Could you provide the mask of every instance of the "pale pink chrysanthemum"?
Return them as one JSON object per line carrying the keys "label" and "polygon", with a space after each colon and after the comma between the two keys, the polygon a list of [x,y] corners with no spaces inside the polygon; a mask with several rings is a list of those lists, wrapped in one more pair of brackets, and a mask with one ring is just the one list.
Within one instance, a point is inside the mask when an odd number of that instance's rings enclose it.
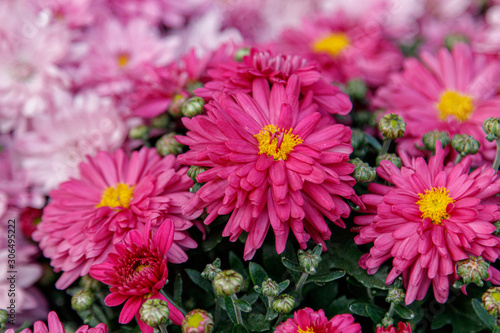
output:
{"label": "pale pink chrysanthemum", "polygon": [[33,234],[33,239],[40,242],[40,247],[56,271],[65,271],[55,285],[60,289],[65,289],[79,277],[88,274],[90,267],[104,261],[108,253],[115,252],[115,244],[121,241],[130,229],[142,230],[149,220],[155,230],[167,218],[175,221],[175,232],[174,243],[169,253],[169,261],[179,263],[187,260],[185,249],[196,247],[196,242],[190,238],[186,230],[194,224],[190,221],[195,218],[202,212],[194,211],[190,214],[181,214],[181,207],[194,195],[187,190],[194,184],[187,174],[187,168],[181,168],[172,154],[161,158],[155,149],[144,148],[139,151],[134,151],[129,159],[121,149],[114,153],[99,152],[97,156],[80,165],[81,176],[77,179],[72,179],[60,185],[59,189],[50,192],[51,202],[45,207],[41,222]]}
{"label": "pale pink chrysanthemum", "polygon": [[142,321],[139,311],[143,303],[149,299],[158,299],[168,302],[170,311],[169,318],[177,325],[181,325],[184,318],[180,310],[171,304],[160,292],[167,282],[168,275],[167,262],[167,254],[173,242],[175,228],[172,220],[166,219],[161,225],[153,237],[151,233],[151,225],[147,223],[142,234],[136,230],[130,231],[124,241],[116,244],[116,253],[111,253],[105,262],[91,267],[90,276],[110,286],[111,293],[104,300],[107,306],[116,306],[125,302],[119,317],[119,322],[123,324],[129,323],[135,316],[142,333],[153,333],[153,329]]}
{"label": "pale pink chrysanthemum", "polygon": [[351,130],[343,125],[329,125],[321,122],[322,118],[311,98],[311,94],[299,104],[300,84],[297,76],[292,75],[286,84],[275,82],[271,88],[265,77],[253,80],[253,98],[243,92],[232,95],[219,94],[205,106],[209,115],[197,116],[191,119],[183,118],[183,122],[188,130],[187,137],[176,137],[178,141],[190,147],[190,151],[177,158],[182,164],[203,166],[211,169],[196,176],[199,183],[205,183],[183,209],[184,214],[191,214],[204,207],[209,214],[204,223],[209,224],[219,215],[232,214],[223,232],[223,236],[229,236],[231,241],[235,241],[243,231],[248,232],[244,254],[244,259],[250,259],[261,246],[271,225],[275,235],[277,252],[281,253],[284,249],[290,228],[303,249],[311,237],[316,243],[322,243],[332,235],[323,215],[337,225],[344,227],[341,217],[349,217],[350,207],[341,198],[359,201],[352,187],[356,181],[349,175],[355,167],[348,162],[352,147],[350,143]]}
{"label": "pale pink chrysanthemum", "polygon": [[333,333],[361,333],[361,325],[354,322],[354,317],[349,314],[343,314],[337,315],[328,320],[323,310],[314,311],[312,308],[305,308],[294,312],[293,318],[290,318],[283,322],[274,329],[274,333],[295,333],[310,332]]}
{"label": "pale pink chrysanthemum", "polygon": [[[36,321],[34,325],[33,332],[30,328],[23,329],[20,333],[38,333],[66,333],[63,325],[59,319],[57,313],[52,310],[48,315],[48,327],[41,321]],[[105,324],[101,323],[95,327],[90,329],[88,325],[84,325],[77,329],[75,333],[108,333],[108,328]],[[15,333],[14,329],[9,329],[4,333]]]}
{"label": "pale pink chrysanthemum", "polygon": [[281,35],[280,41],[275,44],[277,51],[292,54],[297,54],[317,62],[324,76],[333,81],[344,83],[352,79],[362,79],[370,85],[375,87],[384,83],[389,75],[400,68],[403,57],[400,50],[384,36],[382,27],[378,24],[369,24],[363,19],[351,19],[342,12],[338,11],[328,14],[319,14],[310,19],[304,21],[301,27],[287,30]]}
{"label": "pale pink chrysanthemum", "polygon": [[271,85],[277,82],[286,82],[293,75],[297,75],[300,80],[300,87],[303,98],[311,94],[314,102],[324,111],[334,114],[346,114],[350,112],[352,104],[347,94],[343,93],[338,87],[328,83],[320,71],[316,63],[309,61],[302,57],[283,54],[272,55],[270,52],[252,48],[249,55],[244,57],[241,62],[234,61],[226,61],[217,65],[212,69],[208,71],[211,80],[201,88],[195,90],[195,94],[207,100],[212,99],[214,92],[221,91],[227,94],[233,94],[239,92],[251,94],[254,80],[262,78],[266,79]]}
{"label": "pale pink chrysanthemum", "polygon": [[46,1],[28,0],[29,3],[38,11],[40,16],[49,17],[53,22],[62,23],[74,30],[87,27],[95,22],[95,16],[98,11],[95,7],[96,0],[78,0],[66,1],[50,0]]}
{"label": "pale pink chrysanthemum", "polygon": [[[360,226],[356,228],[360,233],[354,238],[357,244],[375,243],[369,253],[361,256],[360,265],[370,274],[374,274],[384,262],[392,258],[392,268],[385,283],[390,284],[401,274],[406,290],[406,304],[423,299],[432,283],[435,299],[443,304],[447,299],[450,285],[456,281],[455,266],[458,261],[466,259],[470,256],[480,256],[494,263],[500,254],[500,239],[494,235],[496,228],[493,224],[500,216],[499,206],[500,199],[494,197],[500,190],[500,178],[491,167],[484,166],[469,173],[471,161],[469,156],[456,165],[450,164],[444,166],[445,153],[440,145],[436,145],[436,155],[431,157],[428,165],[422,157],[410,159],[406,154],[402,155],[403,166],[400,170],[390,162],[383,161],[377,171],[380,177],[395,186],[389,186],[373,183],[369,185],[370,193],[362,196],[368,215],[355,217],[354,222]],[[498,271],[490,270],[490,278],[498,283]]]}
{"label": "pale pink chrysanthemum", "polygon": [[455,45],[451,52],[443,47],[436,56],[425,52],[421,54],[421,61],[411,57],[405,61],[403,72],[393,75],[385,86],[379,89],[373,103],[374,107],[385,108],[387,113],[395,113],[401,115],[407,124],[407,130],[404,138],[399,142],[406,150],[413,155],[419,154],[414,144],[422,145],[422,136],[431,130],[447,131],[452,138],[455,134],[465,134],[474,136],[481,144],[479,151],[475,158],[475,165],[482,161],[493,161],[496,153],[495,144],[487,141],[482,128],[482,122],[487,118],[497,116],[500,105],[500,97],[497,93],[500,82],[500,62],[496,60],[488,61],[487,57],[473,52],[468,45],[461,43]]}
{"label": "pale pink chrysanthemum", "polygon": [[58,106],[53,115],[42,117],[37,117],[30,131],[17,136],[14,144],[19,156],[21,165],[26,172],[27,181],[45,194],[71,177],[78,177],[79,173],[78,165],[89,156],[95,156],[98,151],[114,151],[120,147],[126,138],[127,130],[125,125],[111,99],[102,98],[93,93],[87,93],[74,96],[67,96]]}

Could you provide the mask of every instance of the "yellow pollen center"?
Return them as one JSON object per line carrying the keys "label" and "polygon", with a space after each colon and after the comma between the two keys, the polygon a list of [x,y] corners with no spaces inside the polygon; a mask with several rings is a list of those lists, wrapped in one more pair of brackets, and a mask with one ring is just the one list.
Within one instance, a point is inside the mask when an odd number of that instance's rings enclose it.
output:
{"label": "yellow pollen center", "polygon": [[303,140],[298,135],[292,134],[292,127],[288,130],[283,129],[279,129],[274,125],[267,125],[257,134],[253,136],[258,140],[259,154],[267,154],[267,156],[273,156],[275,160],[287,160],[288,153],[292,152],[294,147],[299,144],[303,143]]}
{"label": "yellow pollen center", "polygon": [[457,92],[453,91],[445,91],[441,96],[437,107],[439,111],[439,115],[440,119],[445,120],[448,116],[453,115],[458,121],[464,121],[469,119],[474,109],[473,101],[471,97],[467,95],[463,95]]}
{"label": "yellow pollen center", "polygon": [[133,270],[136,272],[140,272],[145,268],[150,267],[147,265],[141,265],[143,264],[139,265]]}
{"label": "yellow pollen center", "polygon": [[297,333],[315,333],[314,329],[311,327],[307,327],[306,330],[302,330],[299,326],[298,329]]}
{"label": "yellow pollen center", "polygon": [[203,320],[203,318],[200,313],[196,313],[194,314],[188,318],[187,323],[188,321],[188,327],[197,328],[198,328],[200,324]]}
{"label": "yellow pollen center", "polygon": [[333,57],[337,57],[337,56],[351,45],[349,37],[344,33],[333,33],[325,37],[314,42],[313,47],[313,51],[319,53],[323,53],[321,52],[327,53]]}
{"label": "yellow pollen center", "polygon": [[431,191],[425,189],[425,194],[419,193],[418,195],[420,200],[416,202],[422,214],[421,217],[425,219],[426,218],[430,218],[434,224],[441,224],[442,219],[449,219],[450,215],[447,212],[447,205],[456,201],[449,196],[449,190],[444,187],[433,187]]}
{"label": "yellow pollen center", "polygon": [[126,54],[119,54],[117,58],[117,62],[119,67],[122,68],[126,66],[130,60],[128,55]]}
{"label": "yellow pollen center", "polygon": [[119,183],[114,187],[109,187],[104,190],[101,197],[101,201],[96,206],[96,208],[103,207],[107,206],[113,208],[118,207],[129,208],[129,204],[133,196],[134,186],[130,186],[127,184]]}
{"label": "yellow pollen center", "polygon": [[494,292],[491,294],[493,298],[496,301],[494,302],[499,302],[500,300],[500,293],[498,292]]}

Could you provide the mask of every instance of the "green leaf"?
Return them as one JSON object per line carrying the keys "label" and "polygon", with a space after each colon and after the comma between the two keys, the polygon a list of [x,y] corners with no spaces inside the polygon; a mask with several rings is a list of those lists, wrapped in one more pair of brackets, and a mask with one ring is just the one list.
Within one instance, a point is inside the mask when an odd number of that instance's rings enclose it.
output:
{"label": "green leaf", "polygon": [[334,315],[346,313],[349,311],[349,305],[355,302],[355,300],[351,299],[347,299],[347,298],[344,294],[343,296],[336,298],[328,307],[328,313],[330,313]]}
{"label": "green leaf", "polygon": [[267,319],[266,321],[265,315],[261,314],[250,314],[247,321],[248,321],[248,325],[247,325],[250,331],[255,332],[262,332],[267,331],[271,329],[271,324]]}
{"label": "green leaf", "polygon": [[178,274],[175,279],[174,284],[174,293],[173,298],[174,296],[174,301],[178,306],[182,307],[182,295],[183,283],[182,278],[180,274]]}
{"label": "green leaf", "polygon": [[268,279],[268,275],[264,269],[259,264],[252,262],[249,263],[249,268],[250,276],[254,285],[259,286],[261,286],[263,282],[267,277]]}
{"label": "green leaf", "polygon": [[280,294],[289,286],[290,282],[289,280],[285,280],[278,284],[279,288],[278,294]]}
{"label": "green leaf", "polygon": [[238,324],[234,326],[232,330],[232,333],[247,333],[249,332],[247,328],[243,325],[242,324]]}
{"label": "green leaf", "polygon": [[254,304],[259,298],[259,294],[255,292],[250,292],[250,293],[243,295],[240,299],[245,301],[249,303],[250,304]]}
{"label": "green leaf", "polygon": [[212,233],[214,234],[210,234],[208,238],[204,241],[202,243],[202,249],[204,252],[208,252],[214,249],[223,239],[222,235],[218,233]]}
{"label": "green leaf", "polygon": [[495,327],[492,332],[493,333],[500,333],[500,327]]}
{"label": "green leaf", "polygon": [[411,320],[414,319],[415,315],[412,310],[400,305],[395,305],[394,309],[397,314],[402,318],[407,320]]}
{"label": "green leaf", "polygon": [[278,317],[278,313],[275,310],[271,309],[270,309],[267,314],[266,318],[269,322],[270,321]]}
{"label": "green leaf", "polygon": [[381,322],[384,315],[385,315],[385,311],[379,307],[371,304],[366,304],[366,311],[367,313],[374,323],[379,323]]}
{"label": "green leaf", "polygon": [[486,328],[486,327],[478,317],[473,307],[472,302],[468,301],[470,299],[462,295],[457,296],[450,294],[447,303],[443,305],[444,309],[445,310],[435,316],[431,324],[431,329],[437,329],[449,324],[452,326],[454,333],[476,333],[481,331]]}
{"label": "green leaf", "polygon": [[282,262],[284,266],[288,269],[292,271],[299,272],[303,272],[303,268],[299,265],[295,263],[294,263],[288,259],[284,257],[282,257]]}
{"label": "green leaf", "polygon": [[349,306],[349,310],[354,314],[366,317],[369,317],[369,313],[367,311],[367,303],[354,303]]}
{"label": "green leaf", "polygon": [[214,293],[212,285],[209,281],[202,277],[200,273],[198,271],[191,269],[185,269],[186,273],[187,273],[189,278],[198,286],[204,290],[212,295],[214,295]]}
{"label": "green leaf", "polygon": [[482,305],[482,302],[475,298],[472,301],[472,305],[476,313],[483,323],[491,330],[493,330],[496,325],[495,317],[491,316],[487,311]]}
{"label": "green leaf", "polygon": [[248,273],[244,266],[242,262],[239,258],[235,253],[231,251],[229,254],[229,261],[231,269],[232,269],[243,275],[244,279],[248,279]]}
{"label": "green leaf", "polygon": [[251,304],[244,300],[240,299],[237,299],[233,301],[233,302],[237,308],[244,312],[251,312],[252,308]]}
{"label": "green leaf", "polygon": [[382,146],[378,140],[374,137],[366,133],[365,134],[365,138],[367,143],[368,143],[373,147],[379,152],[382,150]]}
{"label": "green leaf", "polygon": [[337,271],[333,271],[326,274],[316,275],[309,276],[307,283],[314,282],[321,285],[321,284],[330,282],[343,277],[344,275],[345,277],[345,271],[339,270]]}
{"label": "green leaf", "polygon": [[224,297],[224,300],[225,310],[227,313],[232,322],[236,324],[237,322],[234,306],[231,297]]}

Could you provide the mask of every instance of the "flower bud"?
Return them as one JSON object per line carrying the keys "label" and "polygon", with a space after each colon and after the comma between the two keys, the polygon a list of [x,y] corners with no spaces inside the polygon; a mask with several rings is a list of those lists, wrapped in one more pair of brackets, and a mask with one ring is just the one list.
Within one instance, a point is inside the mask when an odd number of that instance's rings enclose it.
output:
{"label": "flower bud", "polygon": [[198,174],[199,174],[209,169],[204,167],[198,166],[192,166],[188,169],[187,174],[194,182],[197,182],[196,178]]}
{"label": "flower bud", "polygon": [[8,312],[6,310],[2,309],[0,309],[0,329],[4,329],[5,328],[8,321]]}
{"label": "flower bud", "polygon": [[493,287],[491,288],[490,288],[482,295],[483,307],[487,310],[489,314],[496,317],[500,316],[500,287]]}
{"label": "flower bud", "polygon": [[402,164],[402,160],[396,154],[390,153],[385,153],[387,154],[378,155],[376,159],[376,165],[379,166],[381,161],[388,161],[394,164],[396,167],[401,168]]}
{"label": "flower bud", "polygon": [[79,283],[82,288],[87,290],[94,291],[98,290],[100,287],[100,282],[89,275],[84,275],[86,276],[82,276]]}
{"label": "flower bud", "polygon": [[500,117],[493,117],[486,119],[483,123],[483,129],[486,134],[487,134],[486,138],[489,142],[493,142],[494,141],[500,137]]}
{"label": "flower bud", "polygon": [[479,151],[480,143],[472,136],[464,134],[463,135],[457,134],[453,137],[453,138],[451,142],[452,147],[461,155],[464,156],[468,154],[475,154]]}
{"label": "flower bud", "polygon": [[374,168],[370,167],[368,163],[364,163],[363,161],[358,158],[351,160],[350,163],[354,164],[355,168],[352,174],[354,178],[357,182],[370,182],[374,180],[376,176],[376,171]]}
{"label": "flower bud", "polygon": [[295,301],[293,297],[287,294],[283,294],[275,299],[272,304],[272,306],[273,310],[274,310],[280,314],[286,314],[290,312],[291,312],[294,307],[295,303]]}
{"label": "flower bud", "polygon": [[161,156],[165,156],[170,154],[177,155],[183,152],[183,145],[176,141],[175,137],[176,133],[169,133],[164,135],[156,142],[156,147],[158,152]]}
{"label": "flower bud", "polygon": [[182,323],[182,333],[212,333],[214,324],[211,314],[204,310],[200,309],[194,309],[187,314],[184,319]]}
{"label": "flower bud", "polygon": [[167,302],[159,299],[147,299],[142,305],[139,310],[140,318],[146,324],[151,327],[157,327],[166,324],[168,321],[170,312]]}
{"label": "flower bud", "polygon": [[129,138],[131,139],[142,140],[146,140],[148,137],[149,132],[149,128],[145,125],[144,124],[140,125],[130,129],[129,134]]}
{"label": "flower bud", "polygon": [[207,264],[205,268],[201,274],[202,277],[211,281],[213,281],[216,275],[223,271],[218,267],[217,267],[213,264]]}
{"label": "flower bud", "polygon": [[189,189],[189,192],[194,193],[196,193],[203,185],[204,184],[196,183]]}
{"label": "flower bud", "polygon": [[403,289],[395,288],[388,290],[388,294],[386,298],[386,302],[398,304],[404,301],[405,297],[405,293]]}
{"label": "flower bud", "polygon": [[364,147],[366,143],[366,139],[365,134],[364,132],[358,129],[353,129],[352,131],[351,140],[351,144],[354,150],[356,150]]}
{"label": "flower bud", "polygon": [[242,62],[243,58],[248,55],[250,54],[250,48],[239,48],[235,53],[234,57],[235,61],[240,62]]}
{"label": "flower bud", "polygon": [[279,286],[276,282],[269,278],[268,278],[263,281],[261,291],[262,294],[267,297],[274,297],[278,296],[279,292]]}
{"label": "flower bud", "polygon": [[167,128],[170,123],[170,119],[167,114],[161,114],[151,119],[151,125],[153,128],[162,129]]}
{"label": "flower bud", "polygon": [[186,99],[183,95],[178,94],[176,95],[175,95],[169,107],[169,112],[173,117],[177,117],[181,116],[182,112],[182,106]]}
{"label": "flower bud", "polygon": [[311,250],[302,251],[304,250],[299,250],[298,253],[298,258],[300,266],[302,267],[307,274],[315,274],[320,261],[321,261],[321,257],[322,256],[314,254]]}
{"label": "flower bud", "polygon": [[424,134],[422,140],[424,145],[427,150],[434,152],[436,148],[436,140],[440,141],[443,148],[444,148],[451,142],[450,137],[448,132],[434,130]]}
{"label": "flower bud", "polygon": [[388,327],[392,326],[394,322],[393,318],[388,316],[384,316],[384,317],[381,322],[384,327]]}
{"label": "flower bud", "polygon": [[401,116],[393,113],[391,114],[387,114],[379,121],[378,128],[382,133],[385,139],[396,139],[404,136],[406,128],[406,124]]}
{"label": "flower bud", "polygon": [[493,223],[496,228],[495,232],[494,230],[494,235],[498,236],[499,234],[500,236],[500,221],[497,221]]}
{"label": "flower bud", "polygon": [[471,283],[475,283],[477,286],[482,287],[484,283],[482,282],[489,277],[488,271],[489,263],[483,260],[482,256],[474,257],[469,255],[469,259],[462,260],[456,263],[456,271],[458,276],[460,276],[465,284]]}
{"label": "flower bud", "polygon": [[457,33],[454,33],[450,34],[445,37],[444,44],[445,47],[451,50],[457,43],[465,43],[469,44],[469,42],[470,42],[468,37],[462,34]]}
{"label": "flower bud", "polygon": [[81,290],[80,290],[72,296],[71,303],[72,308],[76,311],[83,311],[87,310],[91,308],[93,304],[95,299],[95,296],[91,291],[83,289]]}
{"label": "flower bud", "polygon": [[348,81],[346,89],[348,95],[353,99],[357,99],[359,100],[364,98],[368,90],[367,85],[364,80],[358,79],[352,79]]}
{"label": "flower bud", "polygon": [[230,296],[240,291],[243,281],[242,275],[233,270],[224,270],[217,274],[214,279],[213,284],[216,293],[218,297],[226,296]]}
{"label": "flower bud", "polygon": [[191,118],[195,116],[203,113],[205,102],[203,98],[194,96],[188,99],[182,104],[182,115],[186,117],[190,117]]}

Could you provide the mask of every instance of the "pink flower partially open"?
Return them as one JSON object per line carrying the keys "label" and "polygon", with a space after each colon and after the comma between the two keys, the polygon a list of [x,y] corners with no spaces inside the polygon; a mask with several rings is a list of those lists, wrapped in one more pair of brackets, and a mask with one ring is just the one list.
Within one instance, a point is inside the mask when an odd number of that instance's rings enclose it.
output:
{"label": "pink flower partially open", "polygon": [[334,316],[331,320],[327,319],[323,310],[314,311],[312,308],[305,308],[295,312],[293,318],[290,318],[276,327],[273,333],[301,333],[310,332],[333,333],[361,333],[361,328],[360,324],[354,322],[354,317],[349,314],[343,314]]}
{"label": "pink flower partially open", "polygon": [[[388,161],[383,161],[377,171],[380,177],[395,186],[389,186],[373,183],[368,186],[371,193],[361,197],[366,206],[367,215],[355,217],[354,222],[359,225],[359,234],[354,238],[357,244],[374,243],[369,253],[361,256],[360,265],[370,274],[374,274],[384,262],[392,258],[392,268],[385,283],[390,284],[401,274],[407,291],[405,301],[407,305],[416,300],[423,300],[432,282],[435,299],[443,304],[447,300],[450,284],[456,281],[455,266],[458,261],[467,259],[469,255],[482,257],[491,262],[495,262],[500,254],[500,239],[493,233],[497,230],[493,223],[500,218],[499,206],[500,198],[494,196],[500,191],[500,178],[491,167],[484,166],[475,170],[469,174],[471,160],[468,156],[458,164],[443,166],[445,153],[438,143],[436,155],[426,163],[423,158],[410,159],[407,155],[402,155],[403,167],[399,169]],[[498,276],[496,269],[492,274]]]}
{"label": "pink flower partially open", "polygon": [[161,158],[155,149],[144,148],[139,151],[134,151],[129,159],[121,149],[113,154],[101,152],[87,163],[80,164],[81,179],[72,179],[62,184],[58,189],[51,192],[51,202],[45,207],[41,222],[33,234],[33,239],[39,242],[45,256],[52,259],[51,264],[57,271],[65,271],[55,285],[60,289],[65,289],[79,277],[88,274],[90,267],[104,261],[108,253],[115,252],[115,244],[121,241],[130,230],[135,229],[141,231],[147,222],[151,222],[153,228],[157,229],[166,218],[175,222],[175,238],[168,257],[171,262],[179,263],[188,260],[184,249],[196,247],[196,243],[188,234],[186,230],[192,226],[192,220],[200,214],[202,210],[195,210],[189,215],[181,214],[181,207],[194,195],[187,190],[194,184],[187,174],[187,168],[181,168],[172,155]]}
{"label": "pink flower partially open", "polygon": [[[35,322],[33,329],[35,333],[65,333],[64,327],[58,317],[56,312],[53,311],[48,314],[48,327],[44,322],[40,321]],[[105,324],[101,323],[94,328],[89,328],[88,324],[77,329],[75,333],[108,333],[108,328]],[[32,329],[26,328],[19,333],[33,333]],[[4,333],[15,333],[15,329],[9,329]]]}

